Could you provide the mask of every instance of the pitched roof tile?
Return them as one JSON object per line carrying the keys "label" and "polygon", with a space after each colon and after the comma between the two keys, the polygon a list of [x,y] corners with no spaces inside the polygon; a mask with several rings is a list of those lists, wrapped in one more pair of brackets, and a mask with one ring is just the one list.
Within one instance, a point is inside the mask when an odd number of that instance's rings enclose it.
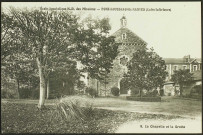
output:
{"label": "pitched roof tile", "polygon": [[[146,45],[147,43],[134,33],[130,30],[127,28],[121,28],[118,30],[113,34],[111,35],[114,36],[117,43],[132,43],[130,44],[135,43],[141,45]],[[126,39],[122,39],[122,34],[126,34]]]}

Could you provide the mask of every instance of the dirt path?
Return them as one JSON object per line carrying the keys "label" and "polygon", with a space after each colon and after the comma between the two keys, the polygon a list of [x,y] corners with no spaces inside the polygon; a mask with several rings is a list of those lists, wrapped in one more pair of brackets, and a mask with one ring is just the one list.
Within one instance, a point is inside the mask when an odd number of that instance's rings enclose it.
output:
{"label": "dirt path", "polygon": [[[202,113],[202,103],[201,101],[191,100],[185,100],[172,97],[163,97],[161,102],[145,102],[133,101],[129,101],[124,98],[121,99],[117,98],[97,98],[91,99],[93,98],[88,98],[89,101],[92,102],[94,107],[99,108],[113,110],[119,110],[123,111],[132,112],[146,113],[155,114],[174,115],[190,118],[200,118]],[[4,103],[8,102],[15,103],[37,104],[38,104],[38,100],[14,99],[2,99],[1,101]],[[46,100],[45,104],[48,105],[52,105],[56,102],[55,98],[50,100]]]}

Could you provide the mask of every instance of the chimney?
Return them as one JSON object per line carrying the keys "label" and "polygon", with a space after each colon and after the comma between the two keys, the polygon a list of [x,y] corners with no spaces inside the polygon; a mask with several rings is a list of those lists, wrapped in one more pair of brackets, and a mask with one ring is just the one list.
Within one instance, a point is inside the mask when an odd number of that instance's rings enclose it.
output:
{"label": "chimney", "polygon": [[187,55],[185,56],[184,57],[185,62],[190,62],[190,55]]}

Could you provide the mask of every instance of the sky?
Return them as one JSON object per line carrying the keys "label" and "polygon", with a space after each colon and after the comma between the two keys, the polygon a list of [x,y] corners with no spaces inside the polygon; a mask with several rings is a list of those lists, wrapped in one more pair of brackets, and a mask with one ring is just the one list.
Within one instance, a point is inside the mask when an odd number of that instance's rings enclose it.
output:
{"label": "sky", "polygon": [[[168,58],[181,58],[186,55],[189,55],[194,58],[201,58],[201,2],[25,2],[27,3],[19,2],[2,2],[2,6],[3,10],[8,9],[9,6],[20,8],[26,7],[29,8],[41,8],[39,7],[48,8],[69,8],[73,7],[74,9],[79,8],[95,8],[101,10],[83,10],[79,11],[73,10],[74,13],[82,16],[80,17],[85,17],[92,14],[92,17],[98,18],[109,17],[112,28],[110,34],[114,33],[116,31],[120,28],[120,19],[124,14],[127,19],[127,28],[128,28],[148,43],[148,48],[153,47],[155,52],[157,52],[161,57]],[[101,9],[104,8],[144,8],[146,11],[105,11]],[[169,9],[172,11],[147,11],[147,9]]]}

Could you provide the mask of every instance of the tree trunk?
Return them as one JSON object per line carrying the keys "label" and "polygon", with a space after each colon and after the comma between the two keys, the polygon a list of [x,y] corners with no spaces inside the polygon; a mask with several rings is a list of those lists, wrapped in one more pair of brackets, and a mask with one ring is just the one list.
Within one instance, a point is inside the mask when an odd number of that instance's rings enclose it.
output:
{"label": "tree trunk", "polygon": [[105,98],[106,96],[106,74],[105,77],[105,83],[104,81],[105,85]]}
{"label": "tree trunk", "polygon": [[47,100],[49,97],[50,87],[49,83],[49,79],[48,77],[47,84]]}
{"label": "tree trunk", "polygon": [[182,90],[183,92],[182,87],[184,86],[180,85],[180,95],[182,98]]}
{"label": "tree trunk", "polygon": [[99,86],[98,81],[98,79],[97,82],[97,93],[99,96],[98,84]]}
{"label": "tree trunk", "polygon": [[17,80],[17,95],[19,100],[20,98],[19,90],[20,88],[20,83],[18,78]]}
{"label": "tree trunk", "polygon": [[45,100],[45,79],[43,74],[41,62],[40,63],[39,58],[37,58],[37,63],[39,72],[40,84],[40,93],[39,97],[40,95],[38,107],[39,108],[41,109],[43,106],[44,108]]}
{"label": "tree trunk", "polygon": [[142,96],[142,90],[140,88],[139,93],[141,99]]}

